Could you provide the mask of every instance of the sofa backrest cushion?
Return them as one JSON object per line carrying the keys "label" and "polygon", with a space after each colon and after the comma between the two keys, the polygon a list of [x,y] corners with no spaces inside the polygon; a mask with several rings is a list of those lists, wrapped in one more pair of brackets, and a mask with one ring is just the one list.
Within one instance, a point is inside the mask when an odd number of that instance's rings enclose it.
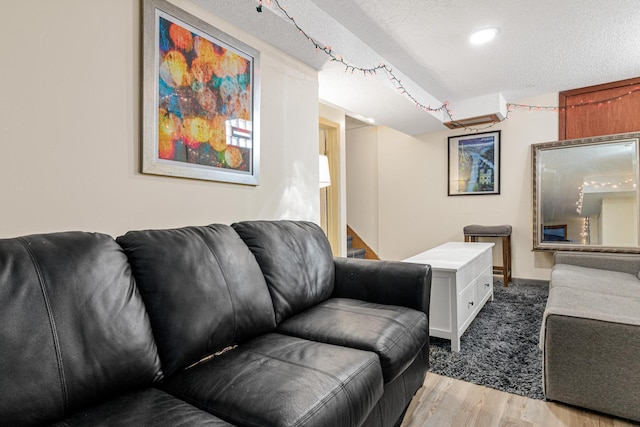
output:
{"label": "sofa backrest cushion", "polygon": [[247,221],[233,224],[232,226],[249,247],[255,256],[267,281],[276,313],[276,321],[279,323],[287,318],[329,298],[333,290],[335,271],[332,252],[328,241],[322,229],[314,223],[301,221]]}
{"label": "sofa backrest cushion", "polygon": [[635,275],[640,279],[640,254],[608,253],[593,253],[577,252],[559,251],[554,253],[553,258],[554,264],[566,264],[604,270],[621,272]]}
{"label": "sofa backrest cushion", "polygon": [[117,238],[117,242],[123,247],[129,258],[139,288],[148,310],[156,339],[164,372],[168,375],[185,368],[214,353],[234,344],[240,343],[275,327],[275,315],[265,280],[253,255],[233,229],[226,225],[211,225],[167,230],[134,231]]}
{"label": "sofa backrest cushion", "polygon": [[111,237],[95,233],[67,232],[0,240],[0,425],[38,425],[50,423],[115,396],[152,383],[162,377],[161,367],[148,316],[131,275],[131,270],[124,253]]}

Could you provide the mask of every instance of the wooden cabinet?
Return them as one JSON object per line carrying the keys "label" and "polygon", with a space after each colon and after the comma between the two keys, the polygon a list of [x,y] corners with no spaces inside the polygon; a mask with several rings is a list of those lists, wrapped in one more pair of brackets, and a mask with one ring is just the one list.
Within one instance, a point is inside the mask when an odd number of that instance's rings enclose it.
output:
{"label": "wooden cabinet", "polygon": [[561,140],[640,131],[640,83],[640,77],[631,79],[594,86],[560,92],[559,97],[559,139]]}

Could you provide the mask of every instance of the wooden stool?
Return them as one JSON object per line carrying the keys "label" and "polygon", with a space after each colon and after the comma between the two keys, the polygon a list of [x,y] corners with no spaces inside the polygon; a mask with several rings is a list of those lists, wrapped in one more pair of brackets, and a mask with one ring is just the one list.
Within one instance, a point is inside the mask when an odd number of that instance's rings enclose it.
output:
{"label": "wooden stool", "polygon": [[478,237],[502,237],[502,250],[503,262],[502,267],[493,265],[493,274],[502,273],[504,286],[507,287],[512,278],[511,245],[511,237],[512,227],[508,225],[490,226],[474,225],[468,225],[463,228],[465,242],[476,242]]}

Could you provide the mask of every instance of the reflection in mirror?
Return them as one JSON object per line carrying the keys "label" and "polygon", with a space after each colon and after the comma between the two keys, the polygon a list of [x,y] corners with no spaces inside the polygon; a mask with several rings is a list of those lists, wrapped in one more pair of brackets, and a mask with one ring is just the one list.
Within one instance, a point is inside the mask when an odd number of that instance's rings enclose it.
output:
{"label": "reflection in mirror", "polygon": [[553,142],[532,145],[533,175],[533,250],[561,250],[640,253],[639,234],[638,160],[640,133],[633,133]]}

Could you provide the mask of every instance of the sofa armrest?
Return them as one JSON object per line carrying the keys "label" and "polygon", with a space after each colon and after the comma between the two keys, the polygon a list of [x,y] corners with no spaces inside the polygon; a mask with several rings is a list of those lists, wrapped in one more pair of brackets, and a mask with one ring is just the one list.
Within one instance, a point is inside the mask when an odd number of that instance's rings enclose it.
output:
{"label": "sofa armrest", "polygon": [[640,272],[640,255],[632,254],[598,253],[568,252],[554,252],[554,264],[566,264],[597,269],[623,272],[636,275]]}
{"label": "sofa armrest", "polygon": [[373,260],[350,258],[334,257],[335,269],[335,277],[333,297],[350,298],[376,303],[402,306],[417,309],[429,316],[429,308],[432,272],[430,265],[393,261]]}

